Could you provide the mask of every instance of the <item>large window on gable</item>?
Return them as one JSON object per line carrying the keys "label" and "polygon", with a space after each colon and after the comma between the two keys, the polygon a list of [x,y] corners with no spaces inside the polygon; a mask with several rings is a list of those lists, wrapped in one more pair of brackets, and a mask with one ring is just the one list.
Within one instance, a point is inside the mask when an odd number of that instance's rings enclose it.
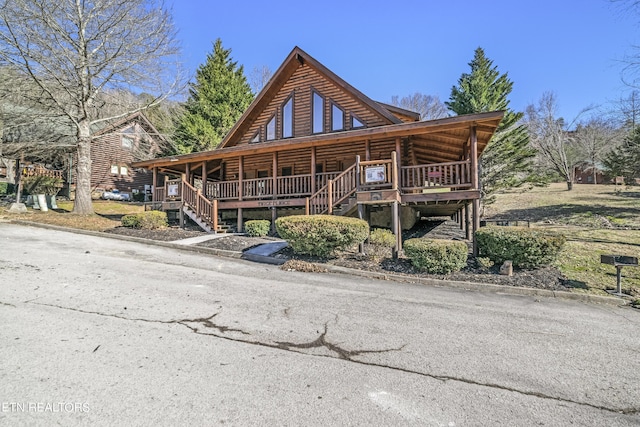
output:
{"label": "large window on gable", "polygon": [[288,138],[293,137],[293,96],[290,96],[284,104],[282,108],[282,138]]}
{"label": "large window on gable", "polygon": [[316,92],[312,90],[312,133],[320,133],[324,132],[324,98]]}
{"label": "large window on gable", "polygon": [[268,141],[277,139],[276,138],[276,116],[274,113],[274,115],[269,121],[266,126],[266,140]]}
{"label": "large window on gable", "polygon": [[332,103],[331,115],[332,131],[344,130],[344,111],[339,107],[335,104]]}

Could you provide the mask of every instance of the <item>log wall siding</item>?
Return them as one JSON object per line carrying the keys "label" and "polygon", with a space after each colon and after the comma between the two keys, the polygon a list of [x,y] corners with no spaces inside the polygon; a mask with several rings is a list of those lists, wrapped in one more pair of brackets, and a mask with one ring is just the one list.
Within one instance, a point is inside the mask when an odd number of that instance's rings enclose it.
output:
{"label": "log wall siding", "polygon": [[[122,147],[122,131],[132,126],[130,123],[98,137],[92,142],[91,150],[92,172],[91,183],[92,191],[99,192],[112,189],[116,189],[130,194],[134,189],[142,192],[145,186],[153,183],[153,176],[151,170],[141,169],[135,169],[131,167],[132,162],[139,160],[133,155],[139,147],[140,140],[135,136],[145,131],[138,123],[134,124],[136,130],[128,136],[134,139],[132,149]],[[149,157],[153,157],[159,149],[157,144],[151,143]],[[73,158],[72,180],[75,184],[77,157]],[[118,165],[118,174],[111,174],[111,165]],[[127,168],[127,175],[120,175],[123,166]]]}
{"label": "log wall siding", "polygon": [[345,114],[345,130],[351,129],[351,113],[355,114],[359,120],[365,123],[367,127],[373,127],[388,124],[386,120],[382,118],[345,91],[326,78],[308,65],[300,65],[293,74],[245,133],[236,141],[230,141],[228,146],[249,144],[256,132],[260,130],[260,142],[266,142],[266,124],[276,113],[276,139],[280,139],[282,134],[282,106],[293,93],[293,115],[294,137],[307,136],[312,134],[312,124],[311,109],[312,89],[324,97],[325,132],[330,132],[331,106],[332,101],[342,108]]}

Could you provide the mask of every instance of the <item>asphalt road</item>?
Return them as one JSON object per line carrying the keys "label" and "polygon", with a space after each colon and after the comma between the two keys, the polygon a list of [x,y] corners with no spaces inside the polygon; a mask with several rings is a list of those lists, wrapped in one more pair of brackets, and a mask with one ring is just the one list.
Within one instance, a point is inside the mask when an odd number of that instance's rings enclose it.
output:
{"label": "asphalt road", "polygon": [[276,267],[106,238],[0,223],[0,425],[368,425],[472,426],[483,425],[550,425],[619,426],[640,425],[640,310],[550,298],[505,295],[367,279],[345,275],[284,272]]}

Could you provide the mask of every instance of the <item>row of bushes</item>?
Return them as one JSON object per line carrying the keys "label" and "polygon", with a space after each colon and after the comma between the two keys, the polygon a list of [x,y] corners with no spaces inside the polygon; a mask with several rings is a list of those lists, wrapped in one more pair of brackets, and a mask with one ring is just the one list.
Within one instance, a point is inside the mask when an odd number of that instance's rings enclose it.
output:
{"label": "row of bushes", "polygon": [[[290,244],[295,253],[323,257],[328,257],[337,250],[344,249],[363,242],[368,238],[371,245],[390,248],[395,245],[395,236],[387,229],[373,229],[370,233],[368,224],[362,220],[344,217],[325,215],[314,216],[290,216],[277,219],[275,223],[278,234]],[[511,259],[514,267],[525,268],[533,268],[551,263],[558,255],[566,239],[562,234],[537,229],[510,227],[486,227],[477,231],[476,236],[480,256],[488,259],[494,263],[499,264]],[[403,248],[413,265],[420,270],[434,274],[445,274],[460,270],[467,264],[468,248],[466,242],[419,238],[405,241]],[[270,221],[247,221],[247,234],[259,236],[258,232],[268,233]]]}

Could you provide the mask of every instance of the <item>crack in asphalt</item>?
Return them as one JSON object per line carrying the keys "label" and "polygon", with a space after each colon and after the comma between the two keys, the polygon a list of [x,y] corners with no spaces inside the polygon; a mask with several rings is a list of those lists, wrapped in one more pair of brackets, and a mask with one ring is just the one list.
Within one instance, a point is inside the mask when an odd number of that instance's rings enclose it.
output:
{"label": "crack in asphalt", "polygon": [[319,348],[323,347],[337,354],[340,359],[356,362],[352,358],[363,354],[378,353],[382,353],[402,350],[407,345],[405,344],[398,348],[378,350],[346,350],[337,345],[327,341],[326,337],[328,328],[328,322],[324,324],[324,331],[315,340],[305,343],[277,342],[277,348],[288,351],[294,351],[291,349],[304,349]]}
{"label": "crack in asphalt", "polygon": [[251,333],[238,329],[217,325],[211,321],[220,313],[216,313],[206,318],[182,319],[166,321],[127,317],[119,315],[79,309],[50,304],[31,302],[25,301],[27,303],[83,313],[115,318],[122,320],[164,324],[176,324],[184,326],[196,334],[210,336],[225,340],[275,349],[316,357],[337,358],[331,355],[310,354],[302,350],[323,347],[338,355],[338,359],[361,365],[389,369],[395,371],[412,374],[445,382],[453,381],[476,386],[491,388],[554,401],[578,405],[613,413],[627,415],[633,415],[640,414],[640,407],[634,407],[618,409],[564,398],[533,391],[522,390],[494,383],[482,382],[462,377],[427,373],[400,367],[353,359],[356,356],[372,353],[382,353],[402,350],[406,344],[396,349],[370,350],[346,350],[326,340],[328,329],[328,321],[324,325],[324,330],[315,340],[305,343],[278,342],[270,343],[217,334],[209,332],[205,332],[189,324],[196,323],[202,324],[206,329],[217,329],[220,333],[231,332],[238,332],[244,335],[251,335]]}

